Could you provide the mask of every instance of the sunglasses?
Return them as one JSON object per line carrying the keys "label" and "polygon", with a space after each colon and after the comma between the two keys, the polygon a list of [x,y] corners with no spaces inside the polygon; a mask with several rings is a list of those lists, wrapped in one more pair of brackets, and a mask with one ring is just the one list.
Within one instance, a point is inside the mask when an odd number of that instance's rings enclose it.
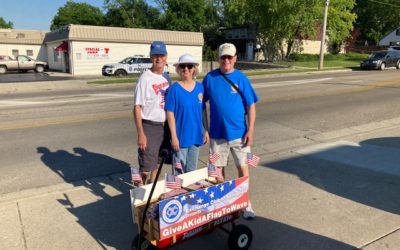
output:
{"label": "sunglasses", "polygon": [[222,60],[229,59],[227,60],[232,60],[233,56],[227,55],[223,55],[225,56],[221,56],[220,59]]}
{"label": "sunglasses", "polygon": [[179,64],[179,68],[182,69],[188,68],[190,70],[195,66],[191,64]]}

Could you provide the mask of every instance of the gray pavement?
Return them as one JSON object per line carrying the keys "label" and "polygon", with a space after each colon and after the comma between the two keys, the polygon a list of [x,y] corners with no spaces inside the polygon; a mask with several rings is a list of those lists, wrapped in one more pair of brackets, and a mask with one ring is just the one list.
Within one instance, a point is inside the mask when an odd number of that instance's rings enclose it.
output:
{"label": "gray pavement", "polygon": [[[298,249],[302,250],[317,249],[355,249],[359,248],[368,250],[393,249],[400,249],[400,153],[400,118],[323,133],[315,133],[308,136],[274,142],[262,136],[264,128],[258,128],[254,150],[262,159],[259,167],[251,169],[251,198],[253,206],[257,213],[257,218],[251,221],[239,220],[252,229],[254,238],[250,249]],[[0,196],[0,249],[130,249],[130,243],[137,232],[137,227],[132,223],[129,194],[129,172],[119,174],[34,189],[25,190]],[[227,249],[227,236],[222,230],[217,230],[212,233],[195,238],[171,249]],[[0,84],[0,92],[15,92],[67,88],[93,88],[80,79],[76,81],[35,83],[35,88],[28,84],[8,85]],[[202,149],[201,158],[201,168],[206,160],[206,152]],[[227,169],[228,178],[234,178],[236,173]]]}

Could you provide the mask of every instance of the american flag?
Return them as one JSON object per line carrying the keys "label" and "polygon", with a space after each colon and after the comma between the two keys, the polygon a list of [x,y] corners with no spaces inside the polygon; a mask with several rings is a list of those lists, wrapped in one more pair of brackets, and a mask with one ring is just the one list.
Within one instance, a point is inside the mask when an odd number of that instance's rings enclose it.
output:
{"label": "american flag", "polygon": [[216,162],[220,157],[221,156],[217,153],[210,153],[208,157],[208,159],[211,164],[215,164]]}
{"label": "american flag", "polygon": [[165,179],[165,183],[167,188],[174,189],[180,189],[181,187],[181,179],[176,176],[175,176],[172,174],[167,173]]}
{"label": "american flag", "polygon": [[260,157],[257,156],[251,153],[247,153],[247,164],[252,167],[257,167],[258,164],[260,160]]}
{"label": "american flag", "polygon": [[183,168],[181,160],[175,155],[173,155],[173,160],[174,168],[176,169],[183,170]]}
{"label": "american flag", "polygon": [[138,169],[134,168],[131,168],[131,178],[133,183],[136,184],[142,184],[143,182],[140,174]]}
{"label": "american flag", "polygon": [[208,175],[209,177],[213,177],[218,178],[223,180],[224,179],[222,175],[222,170],[221,168],[217,168],[217,167],[211,164],[208,164]]}

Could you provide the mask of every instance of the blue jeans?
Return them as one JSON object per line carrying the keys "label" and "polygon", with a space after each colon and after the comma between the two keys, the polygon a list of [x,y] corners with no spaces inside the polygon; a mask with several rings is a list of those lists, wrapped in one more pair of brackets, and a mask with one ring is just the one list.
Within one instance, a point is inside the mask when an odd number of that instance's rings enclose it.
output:
{"label": "blue jeans", "polygon": [[[181,162],[183,166],[183,172],[177,171],[178,172],[177,174],[185,173],[196,170],[197,168],[199,153],[199,146],[193,145],[193,146],[186,148],[180,148],[179,152],[174,152],[174,154]],[[172,158],[175,159],[175,157]]]}

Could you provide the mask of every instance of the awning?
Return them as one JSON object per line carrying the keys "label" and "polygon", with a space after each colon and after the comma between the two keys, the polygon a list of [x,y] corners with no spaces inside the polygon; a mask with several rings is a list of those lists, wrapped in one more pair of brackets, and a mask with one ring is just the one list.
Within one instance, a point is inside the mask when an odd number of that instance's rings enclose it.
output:
{"label": "awning", "polygon": [[68,43],[69,42],[65,41],[63,42],[59,45],[59,46],[55,48],[55,51],[62,52],[68,52]]}

